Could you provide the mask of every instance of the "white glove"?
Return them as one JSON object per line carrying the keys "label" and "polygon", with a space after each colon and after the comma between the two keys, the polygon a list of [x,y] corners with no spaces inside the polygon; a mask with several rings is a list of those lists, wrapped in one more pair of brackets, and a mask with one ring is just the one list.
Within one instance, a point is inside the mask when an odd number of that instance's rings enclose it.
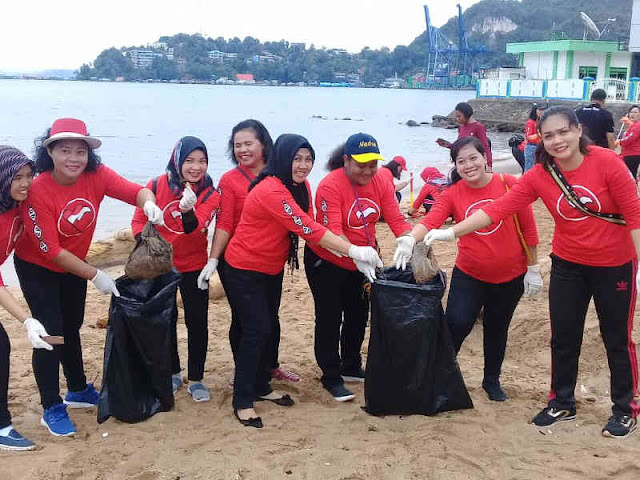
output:
{"label": "white glove", "polygon": [[423,241],[426,246],[430,246],[434,241],[455,241],[455,234],[452,227],[443,230],[437,229],[433,229],[428,232]]}
{"label": "white glove", "polygon": [[372,282],[376,280],[375,271],[376,267],[382,268],[383,264],[375,249],[369,246],[364,247],[360,246],[352,245],[349,249],[348,256],[353,259],[358,270],[362,273]]}
{"label": "white glove", "polygon": [[49,335],[44,327],[39,321],[35,319],[30,317],[23,322],[27,330],[27,335],[34,349],[38,349],[43,348],[50,351],[53,350],[53,346],[44,341],[41,337],[45,337],[49,336]]}
{"label": "white glove", "polygon": [[408,235],[404,235],[396,238],[397,246],[392,260],[396,263],[396,269],[400,270],[405,270],[407,262],[411,259],[415,242],[415,238],[410,234]]}
{"label": "white glove", "polygon": [[111,293],[117,297],[120,297],[120,294],[116,287],[115,283],[108,274],[103,271],[98,269],[96,275],[91,280],[95,286],[98,291],[103,294],[107,294]]}
{"label": "white glove", "polygon": [[210,278],[216,270],[218,265],[218,259],[214,258],[209,258],[206,265],[203,268],[197,279],[197,284],[198,288],[203,290],[207,290],[209,285],[208,282]]}
{"label": "white glove", "polygon": [[192,209],[195,205],[197,201],[197,197],[189,185],[188,183],[183,192],[182,197],[179,203],[179,208],[181,212],[187,212]]}
{"label": "white glove", "polygon": [[527,266],[527,271],[524,277],[524,295],[528,297],[534,296],[541,292],[543,287],[543,281],[540,272],[540,267],[538,264]]}
{"label": "white glove", "polygon": [[161,209],[156,205],[156,203],[148,199],[143,206],[143,210],[149,221],[156,225],[160,225],[164,223],[163,220],[163,213]]}

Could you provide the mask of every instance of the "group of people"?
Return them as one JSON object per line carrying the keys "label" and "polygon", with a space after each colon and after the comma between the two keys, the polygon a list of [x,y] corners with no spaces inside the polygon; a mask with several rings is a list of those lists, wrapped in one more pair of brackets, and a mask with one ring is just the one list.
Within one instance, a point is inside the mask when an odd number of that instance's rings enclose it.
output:
{"label": "group of people", "polygon": [[[549,295],[552,336],[552,377],[548,405],[531,421],[540,427],[576,418],[574,391],[583,329],[588,303],[593,296],[611,371],[613,414],[602,431],[606,436],[625,437],[636,427],[637,358],[631,332],[638,283],[637,255],[640,250],[640,199],[624,164],[615,153],[591,144],[572,109],[557,107],[546,110],[538,120],[535,165],[521,178],[491,173],[489,144],[479,135],[463,135],[449,147],[453,166],[446,185],[440,172],[426,169],[422,178],[437,181],[429,211],[417,226],[408,223],[399,209],[393,177],[407,167],[401,156],[389,163],[391,176],[379,173],[380,149],[376,138],[362,132],[352,135],[332,153],[314,199],[307,178],[316,161],[314,148],[304,136],[284,133],[274,143],[263,123],[248,119],[233,127],[228,148],[234,167],[222,176],[217,188],[207,173],[208,155],[205,144],[196,137],[182,137],[172,151],[164,173],[140,187],[105,166],[95,151],[102,141],[89,135],[83,121],[59,118],[38,142],[34,162],[13,147],[0,146],[0,221],[4,226],[0,244],[3,260],[15,249],[15,269],[31,314],[24,311],[6,289],[0,286],[0,305],[24,324],[33,347],[33,368],[43,407],[42,423],[56,437],[77,433],[66,407],[95,407],[99,396],[84,374],[80,337],[88,280],[101,292],[120,296],[111,276],[85,262],[102,199],[107,195],[137,206],[131,225],[136,236],[149,220],[173,247],[175,267],[180,275],[188,338],[188,391],[195,402],[211,400],[203,375],[208,341],[208,280],[218,272],[232,311],[229,339],[235,365],[232,406],[235,417],[243,426],[263,427],[254,402],[268,401],[287,408],[295,403],[289,395],[271,390],[270,379],[300,380],[295,373],[279,367],[280,324],[278,314],[285,268],[299,269],[298,238],[305,239],[303,261],[315,308],[314,350],[324,388],[338,402],[355,398],[344,382],[364,380],[361,353],[369,311],[368,288],[381,264],[376,237],[376,225],[383,217],[396,237],[395,267],[405,269],[417,241],[460,240],[445,313],[454,345],[458,351],[483,310],[485,366],[482,385],[491,401],[507,400],[500,379],[510,321],[522,294],[535,295],[544,288],[537,257],[538,236],[531,205],[540,196],[555,222]],[[10,341],[0,324],[0,447],[17,450],[32,449],[34,444],[14,430],[7,407]],[[174,331],[172,384],[175,392],[184,385]],[[63,366],[68,390],[63,401],[59,389],[59,365]],[[217,215],[211,250],[207,251],[207,229]],[[453,227],[439,229],[450,215],[456,221]],[[473,114],[459,105],[466,121]]]}

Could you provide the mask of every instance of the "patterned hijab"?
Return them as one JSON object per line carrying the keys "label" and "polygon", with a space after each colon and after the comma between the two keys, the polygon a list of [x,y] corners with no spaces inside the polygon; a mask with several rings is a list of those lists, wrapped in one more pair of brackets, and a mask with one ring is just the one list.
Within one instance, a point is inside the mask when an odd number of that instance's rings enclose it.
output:
{"label": "patterned hijab", "polygon": [[0,145],[0,213],[3,213],[17,206],[18,202],[11,197],[11,184],[18,171],[26,165],[30,165],[35,173],[35,165],[26,155],[19,150],[13,147],[4,145]]}
{"label": "patterned hijab", "polygon": [[[187,136],[180,139],[174,148],[166,168],[166,172],[168,176],[168,184],[173,194],[177,197],[181,196],[186,183],[181,172],[185,159],[195,150],[202,150],[207,158],[208,162],[208,156],[205,144],[198,138],[191,136]],[[213,181],[206,172],[205,175],[194,190],[197,196],[203,191],[210,187],[213,188]]]}

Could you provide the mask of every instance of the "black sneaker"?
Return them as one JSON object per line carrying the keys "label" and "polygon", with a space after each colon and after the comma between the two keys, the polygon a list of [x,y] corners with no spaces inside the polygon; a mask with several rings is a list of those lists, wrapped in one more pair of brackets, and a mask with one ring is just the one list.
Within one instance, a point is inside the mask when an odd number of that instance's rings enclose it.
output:
{"label": "black sneaker", "polygon": [[356,396],[342,384],[338,384],[331,387],[325,387],[334,398],[337,402],[344,402],[353,400]]}
{"label": "black sneaker", "polygon": [[507,400],[508,396],[501,387],[500,382],[496,380],[488,380],[484,379],[482,385],[482,387],[488,395],[489,399],[493,401],[503,402]]}
{"label": "black sneaker", "polygon": [[546,407],[532,419],[531,423],[537,426],[542,427],[549,426],[561,421],[569,421],[574,420],[576,416],[576,412],[575,408],[565,409],[558,409],[554,407]]}
{"label": "black sneaker", "polygon": [[364,382],[365,378],[365,371],[361,368],[357,369],[359,370],[353,371],[343,371],[341,375],[342,379],[346,382]]}
{"label": "black sneaker", "polygon": [[628,415],[612,415],[609,419],[602,431],[602,435],[606,437],[624,438],[631,434],[636,429],[637,423],[636,419]]}

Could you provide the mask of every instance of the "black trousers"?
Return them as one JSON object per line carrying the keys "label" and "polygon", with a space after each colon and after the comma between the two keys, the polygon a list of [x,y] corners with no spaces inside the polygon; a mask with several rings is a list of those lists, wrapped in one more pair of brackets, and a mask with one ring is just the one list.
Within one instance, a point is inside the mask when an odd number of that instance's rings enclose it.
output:
{"label": "black trousers", "polygon": [[32,364],[44,409],[61,402],[59,384],[59,366],[62,365],[67,384],[68,390],[74,392],[83,391],[86,387],[86,380],[83,363],[80,330],[83,322],[87,287],[87,281],[70,273],[58,273],[25,261],[15,255],[14,262],[16,271],[24,297],[34,318],[40,321],[51,336],[64,336],[64,345],[54,346],[52,351],[41,349],[33,349]]}
{"label": "black trousers", "polygon": [[233,403],[235,409],[252,408],[255,397],[259,395],[267,395],[272,391],[269,383],[271,379],[271,354],[269,346],[272,337],[272,327],[278,314],[280,304],[283,276],[284,271],[276,275],[268,275],[260,272],[237,269],[226,263],[223,267],[229,303],[239,325],[239,337],[234,350],[235,372]]}
{"label": "black trousers", "polygon": [[8,408],[8,385],[9,377],[10,355],[10,343],[9,338],[1,323],[0,324],[0,429],[9,426],[11,423],[11,417]]}
{"label": "black trousers", "polygon": [[484,376],[485,380],[498,380],[505,354],[509,326],[516,307],[524,291],[523,282],[524,275],[517,277],[509,282],[494,284],[479,280],[454,267],[452,275],[447,303],[446,316],[452,339],[457,353],[465,339],[469,335],[482,308],[484,308],[483,325]]}
{"label": "black trousers", "polygon": [[632,175],[634,180],[636,180],[640,163],[640,156],[625,156],[623,159],[625,163],[629,169]]}
{"label": "black trousers", "polygon": [[[201,381],[203,377],[208,344],[208,290],[202,290],[197,287],[197,279],[200,271],[182,273],[179,287],[183,302],[185,321],[188,334],[188,380],[193,381]],[[181,370],[177,346],[177,324],[172,331],[172,346],[173,350],[172,361],[172,373],[177,375]]]}
{"label": "black trousers", "polygon": [[[274,369],[279,367],[279,346],[281,334],[281,329],[278,314],[273,320],[267,354],[268,362],[271,366],[270,368]],[[229,340],[233,355],[235,359],[241,335],[241,327],[236,314],[232,309],[231,316],[231,322],[229,332]],[[228,290],[226,284],[224,264],[225,265],[224,257],[221,257],[218,266],[218,272],[225,294],[229,297]]]}
{"label": "black trousers", "polygon": [[358,271],[350,271],[322,259],[306,246],[304,257],[307,279],[314,298],[315,310],[315,334],[314,349],[317,362],[323,373],[321,380],[324,387],[328,388],[343,383],[341,373],[357,372],[361,368],[362,360],[360,351],[364,340],[369,311],[369,296],[363,291],[364,275]]}
{"label": "black trousers", "polygon": [[607,354],[611,378],[611,396],[614,414],[636,416],[640,408],[633,399],[638,386],[638,364],[635,345],[632,338],[632,332],[636,295],[635,279],[637,268],[637,261],[614,267],[595,267],[576,264],[552,255],[552,266],[549,290],[549,300],[552,335],[551,341],[552,367],[551,391],[549,397],[549,406],[562,409],[575,407],[575,388],[586,313],[592,296],[596,308],[601,334]]}

